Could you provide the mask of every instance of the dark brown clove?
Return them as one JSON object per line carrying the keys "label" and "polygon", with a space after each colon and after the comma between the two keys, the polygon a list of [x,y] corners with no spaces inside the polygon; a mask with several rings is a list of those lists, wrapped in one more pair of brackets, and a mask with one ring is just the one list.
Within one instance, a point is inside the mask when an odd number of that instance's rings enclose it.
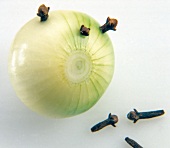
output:
{"label": "dark brown clove", "polygon": [[113,18],[108,17],[105,24],[102,26],[100,28],[103,34],[104,33],[108,31],[108,30],[112,30],[116,31],[116,27],[118,23],[118,20]]}
{"label": "dark brown clove", "polygon": [[50,7],[46,7],[43,3],[38,9],[38,11],[37,15],[41,18],[40,21],[46,21],[47,20],[49,15],[48,14]]}
{"label": "dark brown clove", "polygon": [[164,114],[165,113],[164,110],[149,111],[147,112],[138,112],[135,108],[134,111],[130,111],[127,115],[127,117],[129,120],[133,120],[135,124],[139,119],[147,119],[160,116]]}
{"label": "dark brown clove", "polygon": [[91,131],[94,132],[95,132],[109,125],[111,125],[115,127],[117,126],[115,125],[118,121],[118,117],[115,115],[111,115],[111,112],[108,116],[108,119],[104,120],[105,121],[100,122],[91,128]]}
{"label": "dark brown clove", "polygon": [[143,148],[143,147],[139,145],[136,141],[133,140],[128,137],[126,137],[125,140],[128,144],[134,148]]}
{"label": "dark brown clove", "polygon": [[80,27],[80,34],[85,36],[89,36],[90,28],[88,28],[83,25]]}

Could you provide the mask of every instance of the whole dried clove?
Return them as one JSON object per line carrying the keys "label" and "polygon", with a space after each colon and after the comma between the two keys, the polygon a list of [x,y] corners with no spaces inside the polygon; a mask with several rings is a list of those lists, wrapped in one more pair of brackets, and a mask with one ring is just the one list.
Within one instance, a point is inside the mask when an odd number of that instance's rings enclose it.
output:
{"label": "whole dried clove", "polygon": [[88,28],[83,25],[82,25],[80,29],[80,34],[85,36],[89,36],[90,28]]}
{"label": "whole dried clove", "polygon": [[41,18],[40,21],[46,21],[49,15],[48,14],[48,13],[50,9],[50,7],[47,7],[43,4],[39,6],[41,7],[38,8],[38,12],[37,15]]}
{"label": "whole dried clove", "polygon": [[105,121],[100,122],[91,128],[91,131],[94,132],[95,132],[109,125],[111,125],[115,127],[117,126],[115,125],[118,121],[118,117],[115,115],[111,115],[111,112],[108,116],[108,119],[104,120]]}
{"label": "whole dried clove", "polygon": [[108,30],[112,30],[116,31],[116,27],[118,23],[118,20],[113,18],[112,19],[109,17],[108,17],[105,24],[100,27],[100,28],[103,34],[104,33],[108,31]]}
{"label": "whole dried clove", "polygon": [[144,148],[137,143],[137,142],[132,139],[131,139],[128,137],[126,137],[125,140],[128,144],[134,148]]}
{"label": "whole dried clove", "polygon": [[164,114],[165,113],[164,110],[149,111],[147,112],[138,112],[135,108],[134,111],[130,111],[127,115],[127,117],[129,120],[133,120],[135,124],[139,119],[147,119],[160,116]]}

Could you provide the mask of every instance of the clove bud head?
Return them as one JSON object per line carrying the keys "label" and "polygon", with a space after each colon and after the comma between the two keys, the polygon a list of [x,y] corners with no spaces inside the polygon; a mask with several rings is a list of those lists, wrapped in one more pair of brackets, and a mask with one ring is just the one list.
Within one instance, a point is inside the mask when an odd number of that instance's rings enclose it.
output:
{"label": "clove bud head", "polygon": [[83,25],[82,25],[80,29],[80,34],[85,36],[89,36],[90,28],[88,28]]}
{"label": "clove bud head", "polygon": [[50,9],[50,7],[47,7],[43,4],[41,5],[40,6],[38,9],[37,17],[38,16],[41,18],[40,21],[46,21],[47,20],[49,15],[48,14],[48,13]]}
{"label": "clove bud head", "polygon": [[108,31],[108,30],[112,30],[116,31],[116,27],[118,23],[118,20],[113,18],[107,17],[106,23],[100,27],[100,28],[103,34],[104,33]]}

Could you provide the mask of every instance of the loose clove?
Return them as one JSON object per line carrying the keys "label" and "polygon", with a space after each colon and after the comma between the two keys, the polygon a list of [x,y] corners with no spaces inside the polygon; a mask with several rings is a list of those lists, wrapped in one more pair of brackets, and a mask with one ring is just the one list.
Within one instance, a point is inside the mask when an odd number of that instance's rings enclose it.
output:
{"label": "loose clove", "polygon": [[108,119],[104,120],[105,121],[100,122],[91,128],[91,131],[94,132],[95,132],[109,125],[111,125],[115,127],[117,126],[115,125],[118,121],[118,117],[115,115],[111,115],[111,112],[108,116]]}
{"label": "loose clove", "polygon": [[144,148],[137,143],[137,142],[132,139],[131,139],[128,137],[126,137],[125,140],[128,144],[134,148]]}
{"label": "loose clove", "polygon": [[41,18],[40,21],[46,21],[49,15],[48,14],[50,7],[47,7],[43,4],[39,6],[41,7],[38,8],[38,12],[37,15]]}
{"label": "loose clove", "polygon": [[113,18],[112,19],[109,17],[108,17],[105,24],[100,27],[100,28],[103,34],[104,33],[108,31],[108,30],[112,30],[116,31],[116,27],[118,23],[118,20]]}
{"label": "loose clove", "polygon": [[83,25],[82,25],[80,29],[80,34],[85,36],[89,36],[90,28],[88,28]]}
{"label": "loose clove", "polygon": [[160,116],[164,114],[165,113],[164,110],[149,111],[147,112],[138,112],[135,108],[134,111],[130,111],[127,115],[127,117],[129,120],[133,120],[135,124],[139,119],[147,119]]}

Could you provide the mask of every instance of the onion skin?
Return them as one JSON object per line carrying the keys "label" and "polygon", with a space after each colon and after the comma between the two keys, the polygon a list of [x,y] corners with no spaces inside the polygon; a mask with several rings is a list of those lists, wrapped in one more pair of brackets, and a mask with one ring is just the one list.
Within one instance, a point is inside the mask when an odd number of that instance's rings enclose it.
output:
{"label": "onion skin", "polygon": [[[49,14],[48,20],[44,22],[40,22],[38,17],[36,17],[31,20],[22,27],[17,34],[11,46],[9,60],[9,73],[14,90],[22,102],[32,110],[40,114],[57,118],[62,118],[74,116],[84,112],[91,108],[101,97],[109,85],[113,76],[114,66],[114,53],[111,41],[107,33],[103,34],[99,28],[100,25],[91,17],[86,14],[80,12],[65,10],[60,10],[58,11],[51,11]],[[90,28],[90,32],[89,36],[82,36],[79,31],[82,24]]]}

